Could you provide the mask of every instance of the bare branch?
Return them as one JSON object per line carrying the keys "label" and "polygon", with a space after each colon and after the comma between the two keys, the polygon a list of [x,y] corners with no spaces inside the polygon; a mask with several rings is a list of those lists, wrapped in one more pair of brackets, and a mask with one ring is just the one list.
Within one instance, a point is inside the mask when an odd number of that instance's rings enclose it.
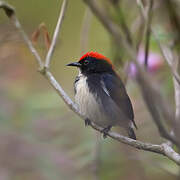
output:
{"label": "bare branch", "polygon": [[[130,138],[123,136],[114,132],[110,132],[106,134],[108,135],[108,136],[118,141],[131,146],[138,149],[152,152],[160,154],[165,156],[172,160],[177,164],[180,165],[180,155],[174,151],[171,147],[166,144],[160,145],[152,144],[148,143],[144,143],[140,141],[134,140]],[[82,118],[86,118],[82,116],[79,111],[76,105],[69,97],[59,84],[51,73],[50,71],[45,68],[43,71],[40,71],[43,76],[48,80],[51,85],[61,97],[71,110],[72,110],[78,115]],[[30,50],[34,55],[36,59],[40,66],[41,67],[42,66],[41,62],[41,58],[39,62],[39,55],[33,46],[31,42],[25,33],[20,25],[19,21],[16,19],[18,18],[13,18],[12,20],[15,25],[19,30],[25,42],[28,46]],[[102,131],[102,128],[92,123],[91,127],[92,126],[95,129],[100,132]],[[18,26],[17,23],[18,22]]]}
{"label": "bare branch", "polygon": [[11,18],[13,14],[14,16],[15,12],[15,11],[13,7],[6,3],[2,1],[0,1],[0,8],[2,8],[5,12],[8,17]]}
{"label": "bare branch", "polygon": [[[176,162],[176,164],[180,165],[180,154],[176,153],[171,147],[164,143],[165,144],[159,145],[147,143],[144,143],[140,141],[131,139],[131,138],[126,137],[121,135],[114,132],[109,132],[107,135],[112,138],[122,143],[129,145],[138,149],[148,151],[153,152],[167,156],[167,157],[175,162]],[[103,129],[93,124],[92,127],[97,130],[100,131]]]}
{"label": "bare branch", "polygon": [[56,44],[58,37],[59,32],[61,28],[62,23],[66,9],[68,0],[67,2],[67,0],[64,0],[62,4],[61,9],[57,23],[54,33],[51,45],[47,54],[45,61],[45,68],[47,68],[48,69],[50,64],[51,58],[53,54]]}
{"label": "bare branch", "polygon": [[145,25],[143,19],[142,15],[140,15],[140,16],[136,18],[136,19],[132,25],[131,28],[131,32],[133,32],[133,33],[137,31],[137,35],[136,35],[137,37],[136,40],[137,38],[136,42],[137,40],[136,45],[136,50],[138,51],[140,46],[143,39],[142,33],[143,35]]}
{"label": "bare branch", "polygon": [[170,145],[169,147],[165,142],[164,144],[162,144],[164,151],[164,153],[167,157],[173,161],[175,160],[178,165],[180,165],[180,154],[179,154],[172,149]]}
{"label": "bare branch", "polygon": [[151,28],[152,14],[153,0],[150,0],[150,3],[148,8],[147,17],[146,26],[145,31],[146,29],[145,34],[146,41],[145,48],[145,55],[144,62],[146,69],[148,66],[148,60],[149,50],[150,40],[151,30],[150,26]]}

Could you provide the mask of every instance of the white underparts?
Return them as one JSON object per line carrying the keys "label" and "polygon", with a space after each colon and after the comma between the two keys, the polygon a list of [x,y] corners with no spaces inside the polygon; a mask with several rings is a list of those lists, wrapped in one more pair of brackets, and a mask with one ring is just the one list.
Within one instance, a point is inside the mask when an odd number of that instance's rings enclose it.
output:
{"label": "white underparts", "polygon": [[79,79],[77,83],[75,85],[76,90],[75,101],[77,104],[79,108],[80,112],[92,121],[93,121],[97,124],[105,127],[109,125],[109,122],[106,116],[101,110],[100,105],[101,107],[101,103],[99,99],[98,99],[96,94],[92,94],[89,90],[86,80],[87,80],[87,77],[86,77],[81,74],[79,74]]}

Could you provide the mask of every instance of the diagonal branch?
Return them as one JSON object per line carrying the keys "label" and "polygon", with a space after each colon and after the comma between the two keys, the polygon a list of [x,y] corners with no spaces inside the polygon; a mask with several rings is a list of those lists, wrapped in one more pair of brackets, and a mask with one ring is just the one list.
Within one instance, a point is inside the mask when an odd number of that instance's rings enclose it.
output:
{"label": "diagonal branch", "polygon": [[[158,145],[154,144],[146,143],[123,136],[114,132],[110,132],[106,134],[108,135],[108,136],[120,142],[128,145],[138,149],[156,153],[163,155],[167,157],[173,161],[178,165],[180,165],[180,154],[176,153],[171,147],[166,144]],[[40,72],[48,81],[51,85],[57,92],[63,100],[68,106],[68,107],[83,119],[85,118],[80,113],[76,105],[70,98],[66,93],[61,86],[56,80],[49,70],[45,68],[42,72],[41,70]],[[34,54],[35,58],[41,68],[41,62],[43,61],[39,61],[39,55],[35,48],[33,46],[31,42],[23,30],[13,10],[13,14],[14,18],[12,20],[13,24],[17,27],[21,34],[25,42],[32,53]],[[96,130],[100,132],[102,131],[102,128],[94,124],[90,125]],[[10,7],[7,3],[6,5],[9,9]],[[0,9],[1,7],[1,0],[0,2]],[[18,27],[17,24],[16,24],[18,21]]]}

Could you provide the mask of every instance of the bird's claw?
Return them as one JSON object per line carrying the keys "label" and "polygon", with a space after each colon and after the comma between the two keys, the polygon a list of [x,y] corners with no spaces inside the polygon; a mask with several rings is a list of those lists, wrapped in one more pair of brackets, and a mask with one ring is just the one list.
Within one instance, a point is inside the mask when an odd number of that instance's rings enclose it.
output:
{"label": "bird's claw", "polygon": [[101,129],[101,133],[103,133],[103,137],[104,139],[107,138],[107,135],[110,130],[112,126],[109,126],[107,127],[102,130]]}
{"label": "bird's claw", "polygon": [[85,126],[87,126],[91,125],[91,121],[89,119],[85,119]]}

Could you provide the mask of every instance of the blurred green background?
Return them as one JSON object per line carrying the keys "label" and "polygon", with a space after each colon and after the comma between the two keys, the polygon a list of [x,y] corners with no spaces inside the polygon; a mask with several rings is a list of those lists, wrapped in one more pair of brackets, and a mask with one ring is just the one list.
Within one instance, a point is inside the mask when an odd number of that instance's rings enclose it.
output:
{"label": "blurred green background", "polygon": [[[174,163],[159,155],[134,149],[126,145],[117,142],[109,138],[103,140],[93,129],[84,127],[84,122],[68,108],[44,78],[37,72],[38,67],[34,58],[24,43],[21,37],[5,15],[3,11],[0,11],[0,180],[78,180],[88,179],[89,180],[116,180],[121,179],[132,180],[149,180],[153,179],[164,180],[176,179],[179,172],[178,168]],[[70,0],[68,6],[62,28],[52,62],[51,70],[58,81],[69,95],[73,98],[73,81],[78,72],[75,68],[67,68],[65,65],[70,62],[78,60],[82,54],[81,40],[82,24],[86,7],[82,0]],[[7,0],[11,5],[15,7],[17,15],[24,29],[30,37],[40,23],[45,22],[51,38],[54,30],[61,5],[62,0],[55,0],[51,1],[47,0]],[[139,90],[134,80],[132,79],[127,82],[127,90],[132,100],[135,113],[135,120],[139,128],[136,132],[138,139],[148,142],[159,143],[163,141],[159,136],[157,129],[153,123],[139,92]],[[89,33],[88,51],[93,50],[99,52],[115,61],[113,43],[109,35],[97,19],[93,15]],[[172,81],[168,76],[167,68],[163,66],[163,69],[151,77],[158,79],[165,95],[171,99],[173,96]],[[47,51],[41,38],[35,46],[43,58]],[[130,13],[126,11],[127,15],[132,22],[133,11]],[[152,47],[158,53],[156,47],[152,39]],[[114,128],[114,130],[121,133],[121,130]]]}

